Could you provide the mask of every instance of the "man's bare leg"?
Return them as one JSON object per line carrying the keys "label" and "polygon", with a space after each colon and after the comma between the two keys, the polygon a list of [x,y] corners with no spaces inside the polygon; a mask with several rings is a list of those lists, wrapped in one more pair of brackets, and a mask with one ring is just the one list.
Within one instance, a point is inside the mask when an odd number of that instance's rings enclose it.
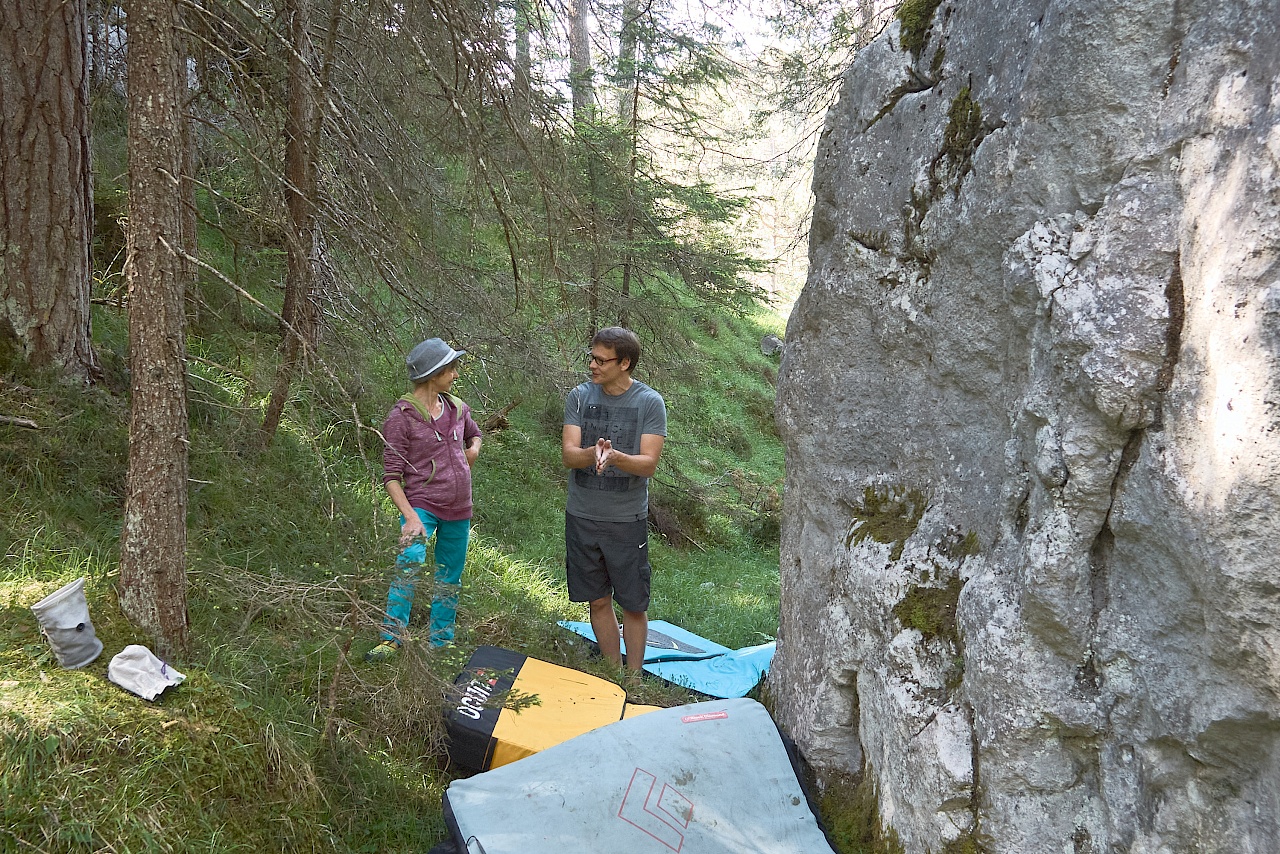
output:
{"label": "man's bare leg", "polygon": [[[620,646],[617,618],[610,597],[604,597],[589,602],[590,610],[590,620],[601,654],[620,668],[623,663]],[[628,636],[628,647],[631,640]]]}
{"label": "man's bare leg", "polygon": [[648,627],[647,612],[638,612],[628,611],[623,609],[623,637],[628,653],[626,657],[626,667],[637,674],[643,667]]}

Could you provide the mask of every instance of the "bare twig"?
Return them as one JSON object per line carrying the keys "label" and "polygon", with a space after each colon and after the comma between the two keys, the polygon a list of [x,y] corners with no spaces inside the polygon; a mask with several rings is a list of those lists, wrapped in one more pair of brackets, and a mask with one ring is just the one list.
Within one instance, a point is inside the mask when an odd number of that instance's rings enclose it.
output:
{"label": "bare twig", "polygon": [[339,659],[334,668],[334,672],[328,688],[326,716],[324,730],[324,740],[331,743],[338,724],[337,711],[339,700],[339,689],[341,674],[348,668],[350,650],[358,629],[362,607],[362,603],[353,583],[347,590],[350,606],[344,618],[344,623],[347,630],[344,642],[339,647]]}

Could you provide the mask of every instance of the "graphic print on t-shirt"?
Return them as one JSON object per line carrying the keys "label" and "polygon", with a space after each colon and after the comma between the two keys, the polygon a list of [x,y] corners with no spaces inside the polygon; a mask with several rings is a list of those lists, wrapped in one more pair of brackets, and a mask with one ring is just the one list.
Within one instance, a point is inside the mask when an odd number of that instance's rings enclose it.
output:
{"label": "graphic print on t-shirt", "polygon": [[[630,454],[638,453],[640,412],[639,408],[591,404],[585,407],[581,430],[582,447],[592,447],[600,437],[607,438],[615,449]],[[593,466],[575,471],[575,482],[581,488],[609,491],[624,491],[630,488],[634,476],[611,467],[598,476]]]}

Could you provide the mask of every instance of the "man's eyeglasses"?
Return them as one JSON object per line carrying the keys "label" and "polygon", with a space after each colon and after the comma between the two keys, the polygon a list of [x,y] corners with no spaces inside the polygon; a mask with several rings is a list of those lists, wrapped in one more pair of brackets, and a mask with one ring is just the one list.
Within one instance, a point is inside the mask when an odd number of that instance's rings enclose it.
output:
{"label": "man's eyeglasses", "polygon": [[592,353],[589,352],[585,354],[588,364],[596,364],[603,366],[615,361],[619,361],[620,357],[609,358],[607,359],[599,357]]}

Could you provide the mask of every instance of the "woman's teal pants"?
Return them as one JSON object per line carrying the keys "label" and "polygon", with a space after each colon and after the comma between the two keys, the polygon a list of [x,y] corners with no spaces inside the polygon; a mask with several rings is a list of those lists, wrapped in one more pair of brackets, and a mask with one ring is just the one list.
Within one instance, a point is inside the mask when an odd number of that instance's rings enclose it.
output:
{"label": "woman's teal pants", "polygon": [[435,573],[430,625],[430,644],[440,647],[453,639],[458,597],[469,542],[470,520],[445,521],[424,510],[415,508],[426,530],[426,538],[412,543],[399,554],[396,563],[396,572],[390,587],[382,632],[382,639],[399,643],[408,624],[416,586],[427,559],[426,541],[434,537]]}

